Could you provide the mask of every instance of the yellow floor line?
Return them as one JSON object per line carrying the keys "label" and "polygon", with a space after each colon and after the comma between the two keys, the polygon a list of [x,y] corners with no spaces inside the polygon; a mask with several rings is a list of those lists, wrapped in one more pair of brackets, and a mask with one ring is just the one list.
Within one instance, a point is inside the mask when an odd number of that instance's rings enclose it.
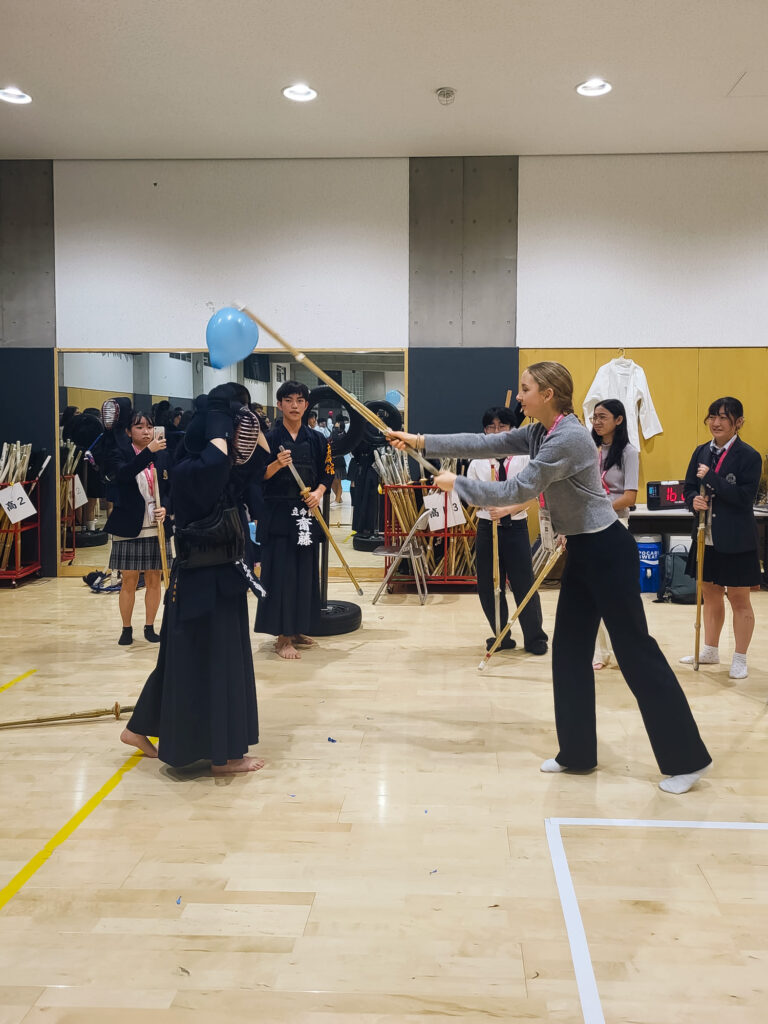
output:
{"label": "yellow floor line", "polygon": [[0,687],[0,693],[8,689],[20,681],[37,672],[37,669],[33,669],[28,671],[17,677],[13,679],[9,682],[1,686]]}
{"label": "yellow floor line", "polygon": [[10,901],[60,846],[118,785],[124,776],[136,766],[144,755],[138,752],[126,760],[125,762],[113,775],[27,863],[0,891],[0,910]]}

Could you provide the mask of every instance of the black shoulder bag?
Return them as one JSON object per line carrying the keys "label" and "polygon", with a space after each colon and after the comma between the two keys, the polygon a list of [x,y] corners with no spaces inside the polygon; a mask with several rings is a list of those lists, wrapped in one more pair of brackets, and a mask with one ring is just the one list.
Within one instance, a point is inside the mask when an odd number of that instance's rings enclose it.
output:
{"label": "black shoulder bag", "polygon": [[228,496],[223,495],[209,515],[199,520],[188,523],[186,527],[175,529],[176,562],[179,568],[190,569],[235,563],[244,557],[244,533],[238,509]]}

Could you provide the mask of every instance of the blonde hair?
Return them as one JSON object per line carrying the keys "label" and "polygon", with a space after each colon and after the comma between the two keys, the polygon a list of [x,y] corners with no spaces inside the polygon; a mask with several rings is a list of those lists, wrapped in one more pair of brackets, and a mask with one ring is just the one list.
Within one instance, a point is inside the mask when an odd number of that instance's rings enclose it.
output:
{"label": "blonde hair", "polygon": [[553,403],[559,413],[573,413],[573,380],[570,373],[565,366],[557,362],[551,361],[543,361],[529,365],[525,370],[535,381],[540,391],[551,388],[553,392]]}

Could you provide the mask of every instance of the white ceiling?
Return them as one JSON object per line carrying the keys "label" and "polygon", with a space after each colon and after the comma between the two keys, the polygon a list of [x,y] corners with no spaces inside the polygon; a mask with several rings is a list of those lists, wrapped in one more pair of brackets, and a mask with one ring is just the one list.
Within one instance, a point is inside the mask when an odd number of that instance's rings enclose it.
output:
{"label": "white ceiling", "polygon": [[[0,87],[14,84],[33,95],[29,106],[0,105],[0,158],[231,158],[676,152],[768,150],[768,0],[0,0]],[[601,99],[581,99],[573,87],[594,74],[613,82],[614,92]],[[320,98],[309,104],[294,104],[281,97],[282,87],[300,79],[317,88]],[[447,84],[458,91],[453,106],[439,106],[434,92]]]}

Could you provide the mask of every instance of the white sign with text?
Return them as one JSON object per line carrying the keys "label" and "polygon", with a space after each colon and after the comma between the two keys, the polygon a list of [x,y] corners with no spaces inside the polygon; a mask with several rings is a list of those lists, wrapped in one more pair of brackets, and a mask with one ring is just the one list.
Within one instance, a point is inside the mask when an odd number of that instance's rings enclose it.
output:
{"label": "white sign with text", "polygon": [[10,521],[14,525],[36,514],[37,510],[19,482],[0,491],[0,504]]}

